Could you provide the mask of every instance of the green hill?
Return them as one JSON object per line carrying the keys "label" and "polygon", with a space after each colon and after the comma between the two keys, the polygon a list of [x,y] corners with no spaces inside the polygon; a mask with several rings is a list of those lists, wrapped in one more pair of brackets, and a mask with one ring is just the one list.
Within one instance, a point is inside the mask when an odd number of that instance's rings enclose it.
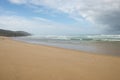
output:
{"label": "green hill", "polygon": [[27,32],[23,31],[14,31],[8,30],[0,29],[0,36],[13,37],[26,36],[30,36],[31,34]]}

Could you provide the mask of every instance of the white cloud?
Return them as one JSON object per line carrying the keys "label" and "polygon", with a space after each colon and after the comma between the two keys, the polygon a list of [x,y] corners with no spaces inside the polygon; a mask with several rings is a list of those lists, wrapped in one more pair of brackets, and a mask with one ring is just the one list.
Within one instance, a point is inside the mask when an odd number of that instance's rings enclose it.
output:
{"label": "white cloud", "polygon": [[[21,30],[19,29],[24,30],[22,29],[26,30],[25,29],[27,30],[28,28],[32,29],[35,27],[43,27],[41,28],[45,27],[49,27],[47,24],[49,23],[44,24],[45,22],[44,18],[43,20],[41,19],[38,20],[33,18],[34,19],[27,19],[23,17],[15,16],[0,16],[0,24],[5,26],[3,27],[5,28],[12,29],[16,29]],[[50,24],[50,26],[51,26],[51,25]],[[33,28],[31,28],[31,27],[32,27]]]}
{"label": "white cloud", "polygon": [[0,28],[4,29],[17,30],[22,30],[33,33],[34,34],[65,34],[74,33],[74,31],[78,30],[79,33],[81,30],[77,28],[68,26],[53,22],[49,20],[42,18],[36,17],[29,19],[23,17],[15,16],[0,16]]}
{"label": "white cloud", "polygon": [[15,16],[0,16],[0,28],[3,29],[16,30],[20,30],[29,32],[35,34],[39,34],[37,35],[42,34],[47,34],[60,35],[64,35],[69,34],[67,35],[74,34],[81,34],[79,33],[83,34],[81,33],[85,34],[90,33],[94,33],[99,32],[95,30],[97,29],[93,30],[92,30],[93,28],[87,30],[87,31],[86,33],[86,28],[82,27],[78,27],[78,25],[70,26],[60,24],[46,19],[38,17],[34,17],[30,19],[24,18],[25,17]]}
{"label": "white cloud", "polygon": [[10,2],[15,3],[31,4],[35,6],[42,6],[40,5],[44,6],[48,6],[47,7],[62,11],[63,12],[67,13],[71,15],[75,15],[82,16],[88,19],[93,18],[94,18],[95,14],[96,16],[102,14],[104,10],[104,12],[105,12],[113,10],[118,10],[120,7],[120,0],[10,0]]}
{"label": "white cloud", "polygon": [[27,0],[8,0],[11,2],[15,4],[23,4],[27,2]]}
{"label": "white cloud", "polygon": [[[62,11],[60,12],[66,13],[74,18],[74,19],[79,20],[80,15],[81,16],[87,20],[93,23],[99,25],[97,24],[101,25],[106,26],[112,29],[113,30],[118,30],[116,29],[120,30],[119,23],[118,21],[120,21],[119,15],[120,13],[120,0],[24,0],[24,3],[23,0],[10,0],[11,3],[22,3],[26,5],[31,4],[31,5],[39,7],[40,6],[45,6],[51,8],[55,10]],[[112,23],[112,18],[114,21],[113,25]],[[117,21],[118,23],[114,22]]]}

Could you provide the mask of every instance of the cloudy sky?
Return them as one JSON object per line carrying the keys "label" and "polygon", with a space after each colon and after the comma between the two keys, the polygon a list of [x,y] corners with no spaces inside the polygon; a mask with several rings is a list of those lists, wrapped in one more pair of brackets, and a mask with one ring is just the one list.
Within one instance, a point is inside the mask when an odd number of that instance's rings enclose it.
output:
{"label": "cloudy sky", "polygon": [[0,0],[0,29],[20,30],[28,31],[29,32],[35,34],[55,34],[64,35],[69,34],[67,35],[78,34],[120,34],[120,0]]}

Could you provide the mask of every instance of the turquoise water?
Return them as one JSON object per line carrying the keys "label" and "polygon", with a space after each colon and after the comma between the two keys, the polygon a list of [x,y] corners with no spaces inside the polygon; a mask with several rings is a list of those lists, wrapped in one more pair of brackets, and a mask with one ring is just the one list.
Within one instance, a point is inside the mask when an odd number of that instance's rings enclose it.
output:
{"label": "turquoise water", "polygon": [[14,39],[26,42],[35,44],[39,44],[53,46],[57,47],[70,49],[83,51],[88,52],[94,53],[97,54],[99,54],[97,53],[102,54],[111,55],[120,56],[120,35],[85,35],[69,36],[65,36],[49,35],[41,35],[37,36],[33,36],[25,37],[20,37],[14,38]]}

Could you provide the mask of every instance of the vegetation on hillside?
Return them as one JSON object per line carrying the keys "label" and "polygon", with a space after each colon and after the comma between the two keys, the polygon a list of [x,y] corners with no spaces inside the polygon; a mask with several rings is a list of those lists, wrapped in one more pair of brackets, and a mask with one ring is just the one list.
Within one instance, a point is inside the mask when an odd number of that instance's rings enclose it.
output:
{"label": "vegetation on hillside", "polygon": [[14,31],[8,30],[0,29],[0,36],[13,37],[26,36],[30,36],[31,34],[27,32],[23,31]]}

